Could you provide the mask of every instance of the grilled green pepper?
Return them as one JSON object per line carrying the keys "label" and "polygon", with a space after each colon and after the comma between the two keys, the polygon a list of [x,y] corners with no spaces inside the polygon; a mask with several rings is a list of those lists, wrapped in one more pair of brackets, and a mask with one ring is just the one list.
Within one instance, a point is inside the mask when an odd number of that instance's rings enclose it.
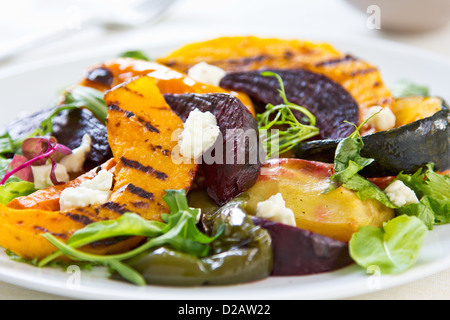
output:
{"label": "grilled green pepper", "polygon": [[273,261],[271,238],[266,230],[254,225],[250,217],[245,212],[245,199],[237,198],[214,212],[203,214],[202,222],[207,232],[213,234],[224,226],[224,230],[220,236],[210,244],[210,253],[207,257],[199,258],[174,250],[169,247],[162,247],[148,252],[127,262],[129,266],[140,273],[148,284],[180,286],[211,285],[223,285],[241,283],[259,280],[267,277],[271,274]]}

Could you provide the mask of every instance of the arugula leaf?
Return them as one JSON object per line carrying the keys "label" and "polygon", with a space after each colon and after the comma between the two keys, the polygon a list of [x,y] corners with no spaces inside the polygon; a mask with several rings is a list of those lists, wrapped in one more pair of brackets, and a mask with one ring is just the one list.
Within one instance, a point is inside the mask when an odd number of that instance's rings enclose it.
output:
{"label": "arugula leaf", "polygon": [[31,265],[33,266],[37,266],[37,262],[38,262],[36,258],[31,260],[24,259],[13,252],[7,249],[5,249],[5,253],[8,257],[11,260],[22,263]]}
{"label": "arugula leaf", "polygon": [[[50,242],[60,250],[38,262],[38,267],[42,267],[63,254],[76,261],[90,262],[103,265],[120,274],[126,279],[138,285],[142,285],[142,278],[137,273],[122,262],[141,254],[153,248],[168,245],[177,250],[199,257],[207,256],[209,252],[209,244],[215,240],[223,231],[222,227],[214,237],[207,236],[199,231],[195,222],[200,209],[189,209],[185,190],[167,190],[164,199],[172,212],[164,217],[166,223],[146,220],[134,213],[126,213],[116,221],[104,221],[94,223],[78,231],[65,243],[48,233],[42,235]],[[105,256],[86,253],[75,249],[93,242],[119,236],[144,236],[148,239],[143,245],[125,253]]]}
{"label": "arugula leaf", "polygon": [[131,51],[126,51],[120,54],[119,57],[128,58],[132,58],[140,60],[150,61],[150,59],[146,54],[139,50],[129,50]]}
{"label": "arugula leaf", "polygon": [[14,154],[20,146],[18,146],[16,142],[13,140],[8,132],[7,132],[0,136],[0,155],[10,154]]}
{"label": "arugula leaf", "polygon": [[115,260],[111,260],[108,264],[108,265],[112,272],[116,271],[118,273],[126,280],[139,286],[143,286],[147,284],[144,278],[136,271],[127,265]]}
{"label": "arugula leaf", "polygon": [[155,221],[148,221],[136,214],[132,213],[128,213],[115,220],[105,221],[93,223],[74,233],[72,237],[68,240],[67,244],[74,247],[78,247],[107,238],[123,236],[138,236],[155,237],[161,234],[161,232],[165,226],[165,224]]}
{"label": "arugula leaf", "polygon": [[344,187],[350,190],[357,191],[358,197],[362,200],[373,199],[377,200],[381,203],[387,207],[392,208],[396,208],[396,206],[392,203],[387,195],[374,184],[365,178],[357,174],[356,174],[342,184]]}
{"label": "arugula leaf", "polygon": [[406,80],[402,80],[398,82],[397,82],[393,88],[391,89],[393,96],[400,98],[400,97],[417,96],[422,96],[427,97],[430,95],[428,87],[421,85],[419,85],[410,81]]}
{"label": "arugula leaf", "polygon": [[106,105],[104,100],[104,96],[103,92],[97,90],[89,87],[81,86],[77,86],[68,91],[65,95],[65,107],[75,107],[80,108],[84,107],[88,109],[100,120],[105,123],[108,112],[108,109]]}
{"label": "arugula leaf", "polygon": [[401,173],[396,178],[414,191],[420,200],[420,202],[415,204],[410,204],[396,210],[396,215],[405,214],[411,216],[415,216],[422,220],[431,231],[434,225],[445,224],[450,223],[450,177],[447,175],[444,176],[433,171],[433,164],[427,164],[424,173],[422,168],[412,175]]}
{"label": "arugula leaf", "polygon": [[391,220],[384,224],[383,228],[378,228],[370,226],[361,227],[358,232],[353,235],[349,243],[349,248],[351,257],[357,264],[366,269],[372,266],[376,266],[380,269],[381,273],[388,274],[392,274],[404,272],[416,263],[421,247],[429,230],[419,218],[402,215]]}
{"label": "arugula leaf", "polygon": [[334,162],[334,169],[335,173],[329,179],[336,184],[330,186],[325,192],[329,192],[337,187],[341,185],[350,190],[356,191],[359,198],[363,200],[372,199],[376,199],[384,205],[391,208],[396,208],[396,206],[392,204],[387,195],[374,184],[357,173],[370,164],[375,160],[361,156],[361,151],[364,146],[360,133],[360,128],[371,118],[369,118],[360,125],[349,137],[341,140],[337,147]]}
{"label": "arugula leaf", "polygon": [[427,164],[423,173],[421,168],[414,175],[409,175],[401,173],[398,175],[397,179],[402,181],[405,185],[414,190],[419,197],[428,196],[437,199],[445,200],[450,198],[450,176],[446,175],[439,174],[433,171],[434,167],[433,164]]}
{"label": "arugula leaf", "polygon": [[[148,221],[136,214],[127,212],[116,220],[111,220],[92,223],[84,228],[79,230],[73,234],[71,238],[67,241],[67,245],[72,248],[77,248],[98,241],[109,238],[124,236],[139,236],[154,237],[161,234],[166,225],[156,221]],[[55,252],[55,253],[47,257],[40,261],[39,266],[43,266],[60,256],[63,252]],[[67,249],[65,253],[70,252]]]}

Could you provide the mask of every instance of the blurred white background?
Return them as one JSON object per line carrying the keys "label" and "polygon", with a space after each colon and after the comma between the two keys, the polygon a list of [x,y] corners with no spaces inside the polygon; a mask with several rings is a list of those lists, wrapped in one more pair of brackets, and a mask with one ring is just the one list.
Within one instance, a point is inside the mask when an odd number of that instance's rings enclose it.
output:
{"label": "blurred white background", "polygon": [[[112,15],[115,9],[122,13],[127,0],[17,0],[13,1],[1,0],[0,21],[0,52],[10,47],[34,37],[61,29],[67,32],[66,39],[30,50],[23,50],[12,59],[0,63],[0,70],[31,62],[37,62],[67,55],[85,54],[103,48],[116,48],[120,46],[124,48],[140,49],[143,43],[147,44],[198,37],[206,38],[224,35],[245,35],[254,34],[272,36],[294,36],[298,38],[320,38],[320,35],[327,35],[327,40],[335,35],[339,37],[358,37],[387,39],[422,48],[446,56],[450,58],[450,24],[425,32],[404,33],[373,29],[368,26],[370,14],[359,10],[342,0],[229,0],[225,1],[213,0],[179,0],[169,13],[155,24],[142,26],[126,31],[109,30],[96,27],[88,27],[83,21],[93,14]],[[362,297],[367,299],[450,298],[450,270],[407,285]],[[42,299],[55,297],[0,283],[0,299]]]}
{"label": "blurred white background", "polygon": [[93,14],[113,15],[116,9],[123,14],[124,7],[131,0],[24,0],[8,1],[2,0],[2,9],[0,13],[0,51],[33,37],[58,29],[67,30],[67,37],[60,41],[31,50],[23,50],[20,55],[6,63],[0,63],[0,67],[8,66],[68,53],[84,52],[101,47],[116,46],[120,44],[137,47],[142,43],[163,41],[172,38],[182,38],[196,35],[204,37],[231,34],[248,34],[255,33],[271,35],[287,34],[302,37],[322,34],[344,36],[358,36],[388,39],[412,45],[450,56],[450,24],[427,32],[405,33],[398,33],[368,28],[369,14],[359,10],[342,0],[279,0],[275,1],[259,0],[179,0],[162,20],[152,25],[145,25],[128,31],[115,31],[94,27],[89,27],[82,21]]}

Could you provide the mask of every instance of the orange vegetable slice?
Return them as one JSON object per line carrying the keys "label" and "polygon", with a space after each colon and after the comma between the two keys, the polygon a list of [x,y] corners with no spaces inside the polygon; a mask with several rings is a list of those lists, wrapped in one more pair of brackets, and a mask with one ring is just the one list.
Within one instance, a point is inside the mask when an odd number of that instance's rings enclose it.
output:
{"label": "orange vegetable slice", "polygon": [[[55,201],[59,200],[60,188],[51,188],[40,192],[41,195],[49,195],[51,206],[45,202],[41,205],[38,200],[40,196],[30,197],[33,208],[21,209],[0,205],[0,245],[26,259],[42,259],[56,250],[41,234],[48,232],[63,241],[67,241],[74,232],[93,222],[116,219],[128,211],[134,212],[149,220],[160,220],[161,213],[166,213],[170,211],[164,203],[162,197],[167,189],[190,189],[197,168],[196,164],[185,164],[175,165],[170,156],[173,148],[178,144],[172,138],[175,131],[183,126],[183,123],[167,104],[156,85],[155,79],[145,76],[117,87],[106,95],[106,102],[110,107],[107,126],[110,144],[114,157],[115,184],[111,198],[104,204],[62,211],[41,210],[40,207],[55,209]],[[141,242],[143,238],[135,237],[121,241],[115,240],[88,246],[84,250],[100,254],[113,253],[128,250]],[[82,179],[87,179],[94,174],[90,173],[77,181],[65,185],[65,187],[77,185]],[[9,206],[16,206],[12,202]]]}

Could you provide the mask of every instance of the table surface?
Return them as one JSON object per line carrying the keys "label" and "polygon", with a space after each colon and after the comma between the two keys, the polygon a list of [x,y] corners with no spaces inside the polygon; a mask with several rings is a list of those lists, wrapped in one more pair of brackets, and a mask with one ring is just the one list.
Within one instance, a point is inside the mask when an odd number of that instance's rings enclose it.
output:
{"label": "table surface", "polygon": [[[358,11],[341,0],[279,0],[275,1],[263,0],[230,0],[224,1],[212,0],[180,0],[166,16],[156,24],[125,31],[114,31],[97,28],[83,28],[82,23],[80,31],[64,40],[32,50],[24,52],[13,59],[0,64],[0,70],[32,61],[38,61],[70,53],[86,53],[92,48],[107,47],[123,43],[124,47],[139,48],[139,42],[150,37],[156,42],[160,39],[169,39],[175,35],[177,39],[184,35],[191,36],[214,37],[224,35],[253,33],[275,35],[287,30],[291,32],[298,30],[299,34],[316,34],[360,36],[368,38],[378,38],[396,41],[432,51],[450,57],[450,25],[428,32],[410,34],[392,33],[369,29],[366,24],[368,14]],[[70,22],[78,28],[79,17],[85,13],[87,0],[69,0],[65,1],[49,0],[18,0],[1,5],[3,9],[0,13],[0,49],[13,41],[49,30],[57,26],[67,26]],[[405,285],[389,289],[380,289],[365,295],[349,298],[365,300],[385,299],[389,300],[424,299],[450,299],[450,270],[445,271]],[[66,299],[61,297],[25,289],[0,282],[0,299],[42,300],[47,299]]]}

